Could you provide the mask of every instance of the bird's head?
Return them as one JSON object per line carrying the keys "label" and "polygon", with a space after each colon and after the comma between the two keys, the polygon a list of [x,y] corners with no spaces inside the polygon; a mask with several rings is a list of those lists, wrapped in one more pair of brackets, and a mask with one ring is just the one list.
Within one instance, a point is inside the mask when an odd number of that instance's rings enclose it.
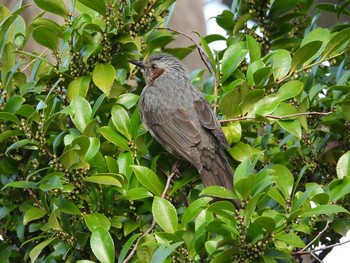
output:
{"label": "bird's head", "polygon": [[151,56],[144,61],[138,60],[129,60],[129,62],[141,68],[143,72],[144,77],[147,84],[151,83],[162,75],[166,75],[170,77],[179,78],[188,78],[188,73],[184,66],[182,62],[173,56],[169,54],[163,53],[158,53]]}

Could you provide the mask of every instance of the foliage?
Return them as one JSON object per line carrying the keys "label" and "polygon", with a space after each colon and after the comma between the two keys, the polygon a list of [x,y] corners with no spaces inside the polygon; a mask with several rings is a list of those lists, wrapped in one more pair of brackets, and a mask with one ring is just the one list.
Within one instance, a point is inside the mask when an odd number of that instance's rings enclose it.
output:
{"label": "foliage", "polygon": [[[349,230],[350,154],[349,24],[336,25],[328,29],[317,27],[317,20],[309,15],[311,0],[285,1],[235,1],[231,9],[216,17],[217,24],[226,30],[228,37],[212,34],[199,39],[213,66],[214,76],[203,81],[203,71],[192,72],[193,83],[204,91],[211,102],[217,104],[224,131],[231,145],[228,151],[235,171],[235,194],[218,186],[203,188],[194,169],[183,164],[180,168],[182,177],[176,178],[168,190],[167,182],[175,159],[161,148],[142,127],[138,116],[137,101],[143,85],[140,73],[128,64],[128,60],[144,57],[156,50],[164,50],[183,58],[196,47],[165,48],[175,37],[175,33],[155,28],[165,23],[172,0],[91,1],[87,0],[73,1],[69,11],[62,0],[34,0],[35,4],[42,9],[64,19],[64,25],[48,19],[41,14],[28,24],[21,16],[26,7],[19,1],[13,12],[0,5],[1,106],[0,163],[1,186],[0,199],[0,262],[121,262],[130,256],[134,262],[291,262],[298,253],[321,241],[325,244],[334,243]],[[26,53],[26,45],[31,37],[53,54]],[[325,10],[348,14],[346,3],[335,8],[323,4],[318,7],[321,13]],[[207,45],[217,40],[226,41],[227,48],[213,53]],[[237,210],[229,200],[236,196],[242,201],[241,207]]]}

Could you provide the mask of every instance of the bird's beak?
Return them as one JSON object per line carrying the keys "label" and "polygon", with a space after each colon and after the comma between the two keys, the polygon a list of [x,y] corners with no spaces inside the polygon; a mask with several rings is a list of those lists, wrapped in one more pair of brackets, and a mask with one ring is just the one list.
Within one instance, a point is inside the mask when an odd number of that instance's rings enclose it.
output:
{"label": "bird's beak", "polygon": [[143,69],[147,68],[146,67],[141,60],[129,60],[129,62]]}

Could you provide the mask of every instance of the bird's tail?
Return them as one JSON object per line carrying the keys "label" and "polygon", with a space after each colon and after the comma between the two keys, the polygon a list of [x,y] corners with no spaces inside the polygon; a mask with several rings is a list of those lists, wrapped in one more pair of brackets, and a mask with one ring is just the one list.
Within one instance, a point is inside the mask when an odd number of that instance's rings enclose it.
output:
{"label": "bird's tail", "polygon": [[231,168],[223,149],[219,148],[215,153],[208,151],[203,151],[202,154],[201,159],[203,166],[201,173],[200,171],[202,181],[205,187],[209,186],[214,185],[222,186],[231,190],[234,191],[233,178],[234,174]]}

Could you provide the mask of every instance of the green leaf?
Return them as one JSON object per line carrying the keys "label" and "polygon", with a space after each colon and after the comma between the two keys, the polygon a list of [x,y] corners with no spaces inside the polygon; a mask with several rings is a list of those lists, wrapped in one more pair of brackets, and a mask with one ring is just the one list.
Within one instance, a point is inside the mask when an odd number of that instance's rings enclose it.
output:
{"label": "green leaf", "polygon": [[97,227],[92,233],[91,235],[90,242],[91,249],[96,257],[100,262],[107,263],[113,263],[114,261],[115,255],[114,242],[110,234],[105,228],[101,227]]}
{"label": "green leaf", "polygon": [[127,255],[127,253],[136,239],[141,235],[141,232],[130,237],[124,244],[121,251],[118,259],[118,263],[122,263],[126,257]]}
{"label": "green leaf", "polygon": [[104,175],[98,175],[97,176],[93,176],[85,177],[84,179],[86,182],[90,182],[99,184],[115,186],[120,187],[122,187],[122,185],[120,181],[116,178],[112,176]]}
{"label": "green leaf", "polygon": [[100,131],[103,136],[104,137],[110,142],[114,144],[124,150],[129,151],[130,151],[130,146],[129,148],[128,142],[125,138],[115,131],[112,127],[106,126],[100,128]]}
{"label": "green leaf", "polygon": [[45,26],[38,26],[33,30],[32,35],[36,42],[46,47],[55,52],[57,51],[58,47],[58,36],[56,32],[56,31],[49,27]]}
{"label": "green leaf", "polygon": [[63,17],[67,17],[68,13],[65,5],[63,1],[61,0],[34,0],[34,1],[38,7],[42,8],[42,9],[51,13],[56,14]]}
{"label": "green leaf", "polygon": [[144,188],[140,187],[141,188],[134,188],[127,191],[125,195],[125,199],[130,200],[138,200],[148,198],[153,196],[149,191]]}
{"label": "green leaf", "polygon": [[[203,189],[199,195],[199,196],[208,195],[225,199],[237,199],[237,196],[230,190],[224,187],[220,186],[212,185],[214,186],[209,186]],[[232,179],[233,181],[233,178]]]}
{"label": "green leaf", "polygon": [[265,64],[260,60],[259,60],[251,63],[248,67],[246,75],[249,85],[254,86],[256,84],[254,78],[254,73],[261,69],[265,67]]}
{"label": "green leaf", "polygon": [[287,75],[291,67],[291,65],[292,59],[289,51],[282,49],[280,49],[275,51],[271,57],[273,70],[273,73],[275,80],[279,80]]}
{"label": "green leaf", "polygon": [[184,226],[194,219],[203,209],[212,199],[213,198],[206,197],[202,197],[192,202],[186,209],[182,216],[181,223],[182,226]]}
{"label": "green leaf", "polygon": [[250,58],[250,62],[253,62],[259,60],[261,57],[261,49],[259,43],[252,37],[248,35],[246,35],[246,41],[247,47],[249,54]]}
{"label": "green leaf", "polygon": [[246,177],[236,182],[235,187],[236,191],[239,193],[240,193],[244,200],[247,200],[251,194],[252,191],[255,185],[255,175],[251,173]]}
{"label": "green leaf", "polygon": [[340,206],[334,205],[320,205],[310,210],[305,212],[306,213],[301,214],[301,217],[307,217],[314,216],[325,215],[329,216],[330,214],[343,213],[349,213],[346,209]]}
{"label": "green leaf", "polygon": [[245,115],[252,107],[252,106],[264,97],[265,91],[262,89],[255,89],[257,90],[250,91],[244,98],[242,104],[241,102],[242,111],[242,115]]}
{"label": "green leaf", "polygon": [[124,108],[118,105],[114,105],[111,112],[112,117],[111,118],[113,123],[116,127],[118,131],[126,137],[129,141],[132,139],[132,135],[131,128],[130,119],[128,114]]}
{"label": "green leaf", "polygon": [[242,133],[242,130],[240,122],[233,122],[228,125],[223,127],[222,128],[222,129],[229,144],[236,143],[240,141]]}
{"label": "green leaf", "polygon": [[131,93],[124,93],[126,94],[122,94],[117,97],[116,103],[120,104],[124,106],[129,109],[135,105],[139,99],[139,95],[138,95]]}
{"label": "green leaf", "polygon": [[104,230],[109,231],[111,224],[109,220],[104,214],[96,213],[92,213],[90,214],[84,214],[84,219],[87,226],[91,232],[93,232],[98,228],[100,227],[106,229]]}
{"label": "green leaf", "polygon": [[127,152],[126,152],[119,154],[117,162],[118,163],[119,173],[123,174],[126,178],[129,185],[130,182],[132,173],[131,165],[133,165],[134,164],[134,160],[131,152],[129,151]]}
{"label": "green leaf", "polygon": [[256,223],[265,229],[270,233],[274,231],[276,227],[276,224],[274,220],[270,217],[262,216],[260,216],[253,222]]}
{"label": "green leaf", "polygon": [[331,57],[335,52],[339,52],[338,50],[342,48],[343,45],[346,46],[350,39],[350,28],[347,28],[339,32],[332,36],[325,49],[323,53],[322,59],[324,59],[328,57]]}
{"label": "green leaf", "polygon": [[171,245],[163,244],[159,247],[158,248],[153,255],[151,261],[151,263],[163,263],[174,250],[175,252],[175,249],[184,243],[183,240],[182,242],[178,242]]}
{"label": "green leaf", "polygon": [[1,189],[3,190],[8,187],[21,188],[25,188],[23,189],[30,188],[37,188],[35,187],[39,184],[37,182],[23,181],[16,181],[8,183]]}
{"label": "green leaf", "polygon": [[77,95],[81,96],[81,97],[85,98],[88,91],[91,80],[91,76],[89,75],[85,76],[82,76],[75,79],[69,83],[67,91],[67,96],[70,101]]}
{"label": "green leaf", "polygon": [[71,200],[63,198],[56,200],[56,204],[58,208],[58,210],[63,212],[67,214],[78,215],[82,214],[81,213],[79,209]]}
{"label": "green leaf", "polygon": [[13,150],[21,148],[28,149],[35,149],[35,151],[38,147],[39,143],[35,141],[32,141],[28,139],[22,139],[24,140],[17,141],[9,146],[6,150],[5,153],[7,156]]}
{"label": "green leaf", "polygon": [[286,202],[282,195],[280,193],[276,188],[270,188],[269,192],[268,193],[269,196],[283,207],[286,208]]}
{"label": "green leaf", "polygon": [[72,100],[70,105],[73,111],[73,116],[71,116],[72,121],[80,132],[83,133],[86,127],[91,120],[91,114],[92,112],[91,107],[88,101],[82,97],[78,95],[76,95]]}
{"label": "green leaf", "polygon": [[229,150],[230,155],[236,160],[240,162],[242,162],[247,159],[249,159],[250,160],[253,156],[253,152],[251,146],[242,142],[238,142],[235,146],[230,149]]}
{"label": "green leaf", "polygon": [[163,183],[161,183],[158,177],[153,171],[146,167],[135,165],[130,166],[133,170],[138,180],[144,187],[155,195],[157,196],[161,196],[163,191],[164,187]]}
{"label": "green leaf", "polygon": [[330,33],[328,29],[322,28],[316,28],[307,34],[303,39],[301,43],[301,46],[314,41],[320,41],[322,42],[322,46],[319,49],[309,60],[310,61],[311,61],[319,56],[324,50],[326,46],[330,39]]}
{"label": "green leaf", "polygon": [[52,241],[56,240],[56,238],[51,238],[42,242],[37,245],[30,251],[29,256],[31,260],[31,262],[36,262],[36,260],[40,254],[42,251],[43,253],[44,248],[49,245]]}
{"label": "green leaf", "polygon": [[271,167],[272,171],[272,174],[275,178],[276,183],[278,187],[282,193],[285,199],[290,198],[290,196],[292,192],[294,180],[292,173],[285,166],[280,164],[276,164]]}
{"label": "green leaf", "polygon": [[247,50],[243,49],[241,45],[237,44],[231,44],[226,50],[223,56],[222,61],[222,82],[224,82],[227,78],[231,76],[231,75],[238,66],[243,60],[247,54],[248,52]]}
{"label": "green leaf", "polygon": [[95,67],[92,73],[92,78],[95,85],[108,96],[109,96],[112,87],[116,74],[116,72],[114,68],[111,64],[105,63],[104,64],[100,63],[95,66]]}
{"label": "green leaf", "polygon": [[21,106],[25,101],[25,99],[20,96],[11,96],[6,103],[4,108],[3,111],[6,112],[15,113]]}
{"label": "green leaf", "polygon": [[102,0],[77,0],[81,3],[95,11],[101,14],[101,15],[105,15],[106,11],[106,5],[104,1]]}
{"label": "green leaf", "polygon": [[163,198],[156,196],[155,196],[153,201],[152,208],[152,212],[153,216],[157,223],[165,232],[172,233],[176,232],[178,228],[178,220],[177,213],[175,208],[170,202]]}
{"label": "green leaf", "polygon": [[15,123],[18,124],[20,123],[19,119],[13,114],[12,113],[4,112],[0,112],[0,120],[10,121]]}
{"label": "green leaf", "polygon": [[100,140],[97,138],[91,138],[90,136],[89,141],[90,141],[89,146],[87,150],[83,159],[87,162],[88,162],[94,158],[98,152],[100,148]]}
{"label": "green leaf", "polygon": [[288,233],[286,234],[276,235],[276,239],[282,241],[288,245],[290,245],[294,247],[304,248],[305,246],[304,242],[295,234],[293,233]]}
{"label": "green leaf", "polygon": [[62,182],[61,184],[61,179],[59,175],[61,175],[60,173],[57,173],[49,175],[50,177],[50,179],[48,180],[42,180],[42,181],[39,186],[39,188],[43,191],[48,191],[54,189],[63,189]]}
{"label": "green leaf", "polygon": [[347,152],[341,156],[337,163],[336,169],[337,175],[337,177],[341,179],[345,177],[350,177],[350,151]]}
{"label": "green leaf", "polygon": [[23,225],[25,225],[30,222],[34,220],[39,219],[46,215],[47,213],[46,211],[36,207],[35,207],[28,209],[24,214],[23,221]]}
{"label": "green leaf", "polygon": [[291,72],[294,72],[302,66],[304,66],[302,65],[311,59],[319,50],[322,45],[322,42],[320,41],[313,41],[311,42],[306,44],[298,49],[295,53],[292,59],[291,66]]}
{"label": "green leaf", "polygon": [[294,97],[298,95],[303,90],[304,86],[304,85],[301,81],[297,80],[293,80],[295,81],[290,81],[286,83],[279,88],[277,94],[276,92],[277,99],[281,101],[289,99]]}
{"label": "green leaf", "polygon": [[350,193],[350,177],[347,176],[342,179],[338,179],[334,180],[327,186],[327,191],[329,188],[330,192],[330,201],[335,202],[339,200],[345,196],[346,195]]}

